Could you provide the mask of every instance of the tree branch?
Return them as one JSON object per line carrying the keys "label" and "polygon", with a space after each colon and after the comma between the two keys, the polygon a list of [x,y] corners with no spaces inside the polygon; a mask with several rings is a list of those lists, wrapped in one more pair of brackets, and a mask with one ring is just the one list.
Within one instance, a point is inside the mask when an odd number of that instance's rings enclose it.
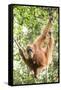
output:
{"label": "tree branch", "polygon": [[17,40],[14,39],[14,41],[18,47],[19,51],[19,52],[25,63],[26,63],[28,58],[25,54],[25,52],[24,48],[20,47],[19,41],[18,43]]}

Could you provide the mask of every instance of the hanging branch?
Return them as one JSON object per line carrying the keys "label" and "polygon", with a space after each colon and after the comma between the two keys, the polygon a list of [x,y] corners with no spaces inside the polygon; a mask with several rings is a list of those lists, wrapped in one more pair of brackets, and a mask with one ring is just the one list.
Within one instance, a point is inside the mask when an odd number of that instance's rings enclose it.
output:
{"label": "hanging branch", "polygon": [[18,43],[17,40],[14,39],[15,42],[18,47],[20,55],[21,55],[25,63],[26,61],[27,63],[27,58],[24,51],[25,51],[24,48],[20,47],[19,41]]}

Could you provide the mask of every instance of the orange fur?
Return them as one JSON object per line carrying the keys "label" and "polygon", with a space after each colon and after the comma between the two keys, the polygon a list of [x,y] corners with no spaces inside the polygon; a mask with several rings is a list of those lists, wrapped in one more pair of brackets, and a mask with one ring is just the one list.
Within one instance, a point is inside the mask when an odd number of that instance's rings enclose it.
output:
{"label": "orange fur", "polygon": [[30,57],[29,56],[29,60],[33,61],[32,62],[32,65],[28,64],[31,65],[29,67],[33,70],[35,78],[36,76],[37,78],[38,73],[40,73],[46,66],[47,68],[47,64],[48,65],[51,63],[52,59],[52,55],[54,43],[54,40],[53,35],[49,35],[47,47],[43,47],[44,41],[45,43],[46,38],[48,35],[51,29],[52,23],[52,22],[50,19],[46,27],[43,32],[43,34],[36,38],[36,39],[32,44],[27,46],[27,49],[31,49],[32,51],[29,52],[31,53],[28,53]]}

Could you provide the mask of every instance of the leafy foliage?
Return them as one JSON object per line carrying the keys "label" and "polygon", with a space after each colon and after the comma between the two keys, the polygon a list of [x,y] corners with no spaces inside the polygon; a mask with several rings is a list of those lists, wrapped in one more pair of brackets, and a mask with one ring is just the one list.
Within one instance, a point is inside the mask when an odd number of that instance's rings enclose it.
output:
{"label": "leafy foliage", "polygon": [[[42,31],[44,26],[47,25],[48,19],[49,19],[50,7],[44,7],[28,6],[18,6],[14,5],[13,8],[13,34],[14,32],[13,38],[17,39],[21,46],[25,48],[26,48],[27,44],[32,43],[39,34],[40,36],[40,34]],[[53,61],[51,65],[49,67],[47,71],[47,69],[42,73],[41,74],[39,78],[40,79],[35,79],[33,75],[30,72],[27,65],[24,62],[19,54],[18,48],[17,47],[14,41],[13,44],[13,59],[14,57],[13,64],[13,82],[14,86],[16,84],[25,84],[40,83],[47,83],[58,82],[59,77],[58,76],[58,8],[51,8],[52,10],[53,13],[54,11],[53,18],[54,18],[53,27],[55,42],[55,46],[53,56]]]}

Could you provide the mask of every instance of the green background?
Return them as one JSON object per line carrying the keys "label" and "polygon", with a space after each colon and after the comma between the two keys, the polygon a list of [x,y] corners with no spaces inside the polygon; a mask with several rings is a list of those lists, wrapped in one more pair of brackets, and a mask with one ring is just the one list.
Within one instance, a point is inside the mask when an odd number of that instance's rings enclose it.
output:
{"label": "green background", "polygon": [[26,48],[27,44],[29,44],[33,42],[36,38],[38,36],[42,33],[43,29],[47,24],[49,19],[49,15],[51,11],[50,9],[52,9],[53,15],[52,13],[53,17],[53,32],[55,43],[53,54],[53,61],[51,65],[49,67],[47,71],[47,69],[42,73],[41,74],[39,78],[40,79],[35,79],[33,75],[31,74],[29,69],[27,65],[26,65],[22,59],[23,58],[19,55],[19,51],[17,46],[15,42],[13,40],[13,52],[14,50],[13,55],[13,83],[14,85],[25,84],[41,83],[51,83],[58,82],[59,78],[58,73],[58,66],[59,62],[58,64],[59,59],[57,58],[59,58],[58,55],[58,38],[59,40],[58,35],[59,31],[58,26],[58,19],[59,17],[58,12],[58,8],[48,7],[44,7],[28,6],[20,6],[14,5],[13,8],[13,35],[14,33],[13,38],[14,38],[20,43],[21,47],[22,47]]}

